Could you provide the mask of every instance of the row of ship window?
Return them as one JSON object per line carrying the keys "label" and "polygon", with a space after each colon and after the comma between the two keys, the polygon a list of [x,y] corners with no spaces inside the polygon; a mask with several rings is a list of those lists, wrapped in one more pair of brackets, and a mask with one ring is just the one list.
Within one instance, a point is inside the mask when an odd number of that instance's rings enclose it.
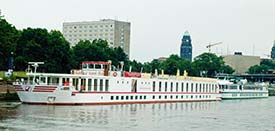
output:
{"label": "row of ship window", "polygon": [[[191,92],[216,92],[216,89],[215,84],[196,83],[186,83],[180,82],[182,83],[176,82],[170,82],[170,91],[168,88],[168,84],[169,84],[168,82],[164,82],[164,91],[167,92],[167,91],[174,92],[174,86],[175,88],[175,92],[180,92],[178,91],[182,92],[186,91],[186,92],[190,91]],[[157,84],[156,86],[157,82],[153,81],[152,86],[152,91],[155,92],[161,92],[163,87],[163,82],[159,81],[158,83],[158,87]]]}
{"label": "row of ship window", "polygon": [[[189,95],[169,95],[171,96],[167,95],[154,95],[153,94],[152,99],[196,99],[207,98],[211,98],[211,95],[190,95],[190,98]],[[146,100],[147,98],[147,96],[145,95],[136,95],[134,96],[110,96],[110,100]]]}
{"label": "row of ship window", "polygon": [[243,93],[239,95],[242,96],[263,96],[263,94],[261,93],[251,93],[253,94],[249,93]]}
{"label": "row of ship window", "polygon": [[[98,92],[96,91],[104,92],[102,91],[107,92],[109,91],[109,80],[107,79],[87,79],[87,89],[88,91],[92,91],[92,87],[93,89],[93,91]],[[86,79],[81,79],[80,82],[80,84],[77,78],[73,78],[73,86],[77,87],[76,88],[76,90],[87,90],[85,89],[86,87]],[[81,85],[80,87],[78,86]]]}
{"label": "row of ship window", "polygon": [[[171,82],[169,87],[168,85],[168,82],[159,82],[158,87],[157,88],[156,83],[154,80],[151,86],[153,92],[215,92],[217,91],[215,85],[216,84],[211,84],[193,83],[183,83],[179,84],[178,82]],[[73,85],[75,86],[77,90],[98,91],[109,91],[109,80],[107,79],[82,79],[78,80],[78,78],[73,78],[72,81]],[[129,84],[129,81],[117,81],[118,85],[119,83],[124,84]],[[63,77],[63,82],[68,81],[70,81],[68,79],[64,78]],[[164,87],[163,88],[162,83],[164,83]],[[143,85],[139,85],[137,86],[141,86]],[[87,88],[86,86],[87,83]],[[174,86],[175,83],[175,88]]]}

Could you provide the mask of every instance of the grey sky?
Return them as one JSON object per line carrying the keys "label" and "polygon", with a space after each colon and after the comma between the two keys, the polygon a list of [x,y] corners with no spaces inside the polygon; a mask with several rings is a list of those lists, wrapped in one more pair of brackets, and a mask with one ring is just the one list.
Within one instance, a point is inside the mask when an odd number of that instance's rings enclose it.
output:
{"label": "grey sky", "polygon": [[254,55],[265,57],[264,54],[269,54],[275,38],[275,0],[164,0],[79,0],[0,0],[0,8],[8,21],[13,24],[19,29],[30,27],[37,27],[61,30],[63,21],[91,21],[108,18],[131,22],[131,44],[130,51],[131,59],[135,59],[142,62],[151,60],[162,56],[166,57],[172,54],[179,54],[181,39],[184,32],[188,30],[192,38],[193,50],[193,57],[207,51],[205,47],[208,43],[217,42],[223,42],[223,44],[212,48],[212,51],[224,55],[228,53],[232,54],[235,51],[240,51],[247,55],[252,55],[254,46]]}

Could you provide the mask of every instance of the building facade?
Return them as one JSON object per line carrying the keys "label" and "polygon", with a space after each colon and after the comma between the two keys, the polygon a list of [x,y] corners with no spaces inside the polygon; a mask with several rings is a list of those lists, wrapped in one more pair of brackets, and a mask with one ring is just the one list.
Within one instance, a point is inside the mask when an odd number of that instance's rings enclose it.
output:
{"label": "building facade", "polygon": [[191,39],[190,35],[188,31],[186,31],[183,36],[181,44],[180,53],[180,57],[183,58],[188,59],[186,60],[192,61],[192,46]]}
{"label": "building facade", "polygon": [[249,56],[241,55],[243,54],[238,52],[233,55],[228,55],[224,56],[223,55],[225,64],[230,66],[235,70],[234,74],[243,74],[247,72],[250,67],[256,65],[260,65],[260,60],[261,62],[260,56]]}
{"label": "building facade", "polygon": [[271,56],[272,60],[275,60],[275,41],[274,39],[273,48],[272,46]]}
{"label": "building facade", "polygon": [[71,47],[76,45],[80,40],[88,40],[92,41],[96,39],[100,39],[107,40],[108,43],[110,47],[121,47],[128,56],[130,55],[130,24],[129,22],[125,22],[109,19],[103,19],[99,21],[79,22],[64,22],[63,25],[63,34],[66,40],[70,42],[71,46]]}

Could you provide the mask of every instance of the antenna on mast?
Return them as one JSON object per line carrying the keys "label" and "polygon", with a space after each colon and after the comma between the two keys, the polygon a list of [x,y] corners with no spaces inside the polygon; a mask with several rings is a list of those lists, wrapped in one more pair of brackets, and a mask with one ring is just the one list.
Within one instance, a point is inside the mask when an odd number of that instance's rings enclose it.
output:
{"label": "antenna on mast", "polygon": [[255,49],[255,45],[253,44],[252,54],[254,57]]}

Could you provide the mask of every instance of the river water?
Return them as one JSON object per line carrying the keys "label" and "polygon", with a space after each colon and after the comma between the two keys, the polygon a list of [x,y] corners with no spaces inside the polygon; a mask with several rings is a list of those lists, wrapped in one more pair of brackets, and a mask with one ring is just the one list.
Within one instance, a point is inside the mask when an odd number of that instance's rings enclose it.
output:
{"label": "river water", "polygon": [[114,105],[79,106],[62,106],[40,105],[29,105],[23,104],[12,110],[12,114],[4,117],[0,117],[0,130],[39,131],[83,131],[87,130],[92,131],[133,131],[137,130],[148,131],[210,131],[275,131],[275,97],[270,97],[266,99],[227,100],[223,101],[205,102],[173,103],[151,104]]}

